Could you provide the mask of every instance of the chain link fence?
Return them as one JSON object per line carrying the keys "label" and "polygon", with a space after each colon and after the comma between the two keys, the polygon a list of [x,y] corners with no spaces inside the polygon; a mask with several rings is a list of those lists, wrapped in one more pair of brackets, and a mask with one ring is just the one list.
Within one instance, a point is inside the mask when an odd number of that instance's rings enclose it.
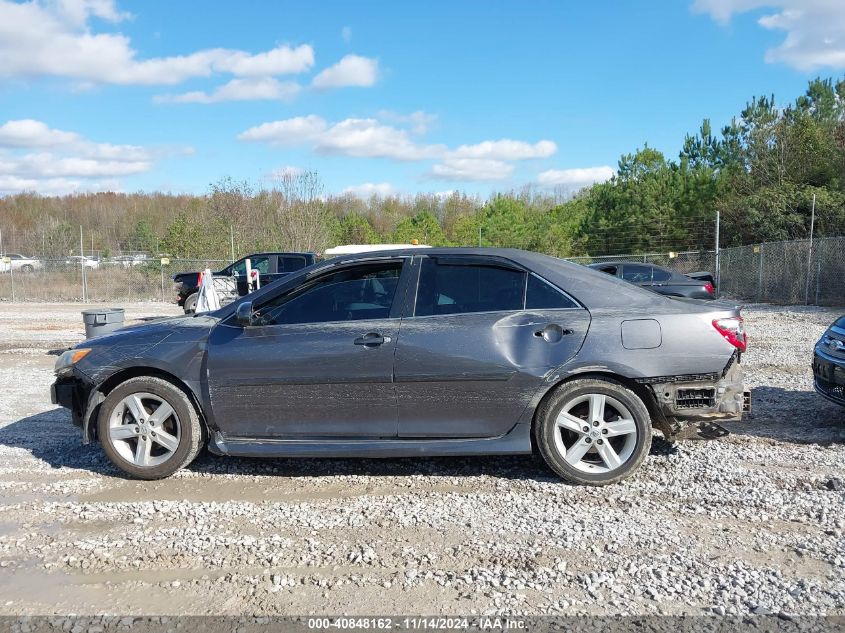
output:
{"label": "chain link fence", "polygon": [[[599,262],[635,261],[660,265],[685,273],[705,271],[717,273],[720,296],[743,301],[788,304],[845,305],[845,236],[814,239],[769,243],[722,249],[717,258],[716,251],[696,251],[568,258],[573,262],[583,264]],[[176,301],[172,278],[175,273],[212,269],[219,270],[229,264],[228,260],[174,259],[163,265],[159,259],[130,258],[108,260],[72,259],[0,263],[0,300],[31,301],[86,301],[93,302]]]}
{"label": "chain link fence", "polygon": [[229,260],[197,259],[171,259],[166,265],[157,259],[140,259],[104,260],[72,258],[59,260],[43,259],[0,263],[0,300],[29,301],[131,302],[136,301],[175,301],[176,297],[172,278],[175,273],[198,271],[208,268],[219,270],[230,264]]}
{"label": "chain link fence", "polygon": [[845,237],[816,238],[812,243],[808,240],[777,242],[723,249],[720,253],[720,291],[722,296],[757,302],[784,304],[845,305]]}

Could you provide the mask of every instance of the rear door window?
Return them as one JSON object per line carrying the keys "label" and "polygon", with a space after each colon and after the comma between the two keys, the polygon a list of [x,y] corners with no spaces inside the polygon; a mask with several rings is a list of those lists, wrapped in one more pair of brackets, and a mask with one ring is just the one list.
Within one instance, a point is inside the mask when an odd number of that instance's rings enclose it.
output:
{"label": "rear door window", "polygon": [[622,278],[633,283],[652,283],[653,266],[637,264],[624,264],[623,269]]}
{"label": "rear door window", "polygon": [[306,267],[306,258],[303,256],[290,256],[287,255],[278,257],[278,273],[288,273],[296,271]]}
{"label": "rear door window", "polygon": [[481,262],[464,264],[448,259],[443,264],[432,258],[424,258],[420,274],[415,312],[415,316],[422,316],[502,311],[515,311],[523,309],[527,274],[523,271],[497,264],[492,259],[489,264]]}

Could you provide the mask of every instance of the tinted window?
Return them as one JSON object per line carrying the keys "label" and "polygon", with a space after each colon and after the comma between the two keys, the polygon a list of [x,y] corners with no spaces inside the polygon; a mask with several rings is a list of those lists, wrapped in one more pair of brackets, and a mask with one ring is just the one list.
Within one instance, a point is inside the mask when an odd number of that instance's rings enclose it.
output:
{"label": "tinted window", "polygon": [[[269,257],[265,256],[250,257],[250,263],[253,270],[257,270],[262,274],[268,273],[270,269],[270,262]],[[246,263],[245,259],[234,263],[231,268],[231,275],[244,276],[246,273]]]}
{"label": "tinted window", "polygon": [[604,267],[599,267],[598,270],[605,273],[615,276],[617,275],[617,267],[615,266],[602,266]]}
{"label": "tinted window", "polygon": [[520,271],[488,265],[461,265],[439,264],[434,259],[426,258],[423,262],[420,276],[415,315],[420,316],[495,311],[510,311],[523,309],[526,274]]}
{"label": "tinted window", "polygon": [[533,275],[529,275],[528,280],[526,294],[526,309],[543,309],[576,308],[580,307],[575,302],[555,288],[543,280]]}
{"label": "tinted window", "polygon": [[623,267],[623,278],[628,281],[635,283],[650,283],[652,280],[652,267],[647,265],[631,264],[625,264]]}
{"label": "tinted window", "polygon": [[394,298],[402,264],[398,262],[384,262],[353,267],[330,273],[310,281],[260,307],[258,322],[264,325],[310,323],[388,318]]}
{"label": "tinted window", "polygon": [[670,280],[672,276],[672,272],[655,267],[653,270],[653,282],[664,282]]}
{"label": "tinted window", "polygon": [[306,259],[302,256],[279,256],[278,261],[279,261],[278,272],[281,273],[287,273],[299,270],[306,266]]}

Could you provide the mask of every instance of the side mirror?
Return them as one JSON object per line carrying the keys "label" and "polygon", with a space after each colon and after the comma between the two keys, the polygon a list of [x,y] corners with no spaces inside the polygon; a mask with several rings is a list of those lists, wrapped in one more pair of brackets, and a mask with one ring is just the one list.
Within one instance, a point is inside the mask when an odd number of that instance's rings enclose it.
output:
{"label": "side mirror", "polygon": [[236,310],[236,320],[238,324],[244,327],[247,327],[253,325],[253,306],[251,301],[246,301],[239,304]]}

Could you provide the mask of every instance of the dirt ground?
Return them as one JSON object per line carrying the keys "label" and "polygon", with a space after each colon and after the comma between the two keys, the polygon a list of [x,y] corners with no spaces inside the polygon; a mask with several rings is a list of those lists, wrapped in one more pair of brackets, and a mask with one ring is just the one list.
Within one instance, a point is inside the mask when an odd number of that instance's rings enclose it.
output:
{"label": "dirt ground", "polygon": [[[624,483],[601,489],[563,485],[534,457],[361,460],[253,460],[202,456],[189,468],[162,482],[124,480],[94,445],[83,446],[68,413],[48,402],[55,352],[84,338],[79,304],[0,304],[0,614],[339,614],[458,614],[845,613],[845,411],[814,394],[809,366],[813,344],[842,309],[749,307],[745,310],[751,343],[743,362],[753,394],[754,412],[725,438],[669,445],[658,438],[640,472]],[[180,313],[174,305],[148,303],[127,305],[127,321]]]}

